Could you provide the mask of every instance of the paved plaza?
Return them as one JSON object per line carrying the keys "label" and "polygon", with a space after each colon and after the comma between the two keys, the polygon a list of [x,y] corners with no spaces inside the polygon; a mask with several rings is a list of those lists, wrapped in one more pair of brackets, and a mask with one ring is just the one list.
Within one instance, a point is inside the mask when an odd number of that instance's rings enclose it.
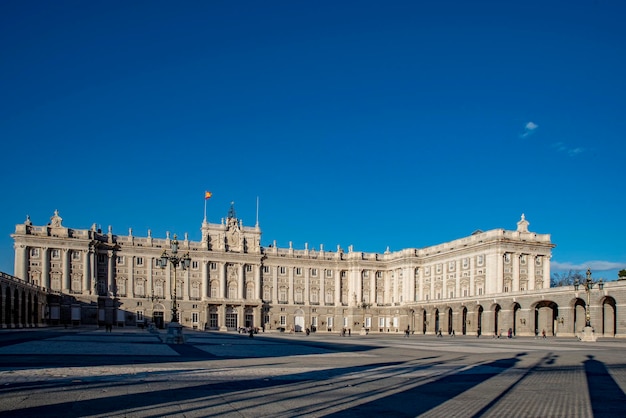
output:
{"label": "paved plaza", "polygon": [[0,416],[93,417],[196,417],[215,416],[260,417],[359,417],[364,416],[423,417],[626,417],[626,340],[601,340],[594,343],[580,342],[574,339],[492,338],[461,336],[377,335],[299,334],[262,333],[250,338],[245,334],[186,331],[187,343],[183,345],[164,344],[164,333],[125,328],[107,332],[102,328],[0,330]]}

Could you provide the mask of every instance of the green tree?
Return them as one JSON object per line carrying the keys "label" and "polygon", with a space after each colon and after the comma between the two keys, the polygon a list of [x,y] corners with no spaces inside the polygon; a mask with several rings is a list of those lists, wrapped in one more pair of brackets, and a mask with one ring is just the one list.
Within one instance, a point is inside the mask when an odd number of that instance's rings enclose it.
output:
{"label": "green tree", "polygon": [[621,280],[626,280],[626,269],[623,269],[618,272],[618,278]]}
{"label": "green tree", "polygon": [[569,286],[574,284],[577,279],[581,284],[586,277],[578,270],[569,270],[568,272],[556,273],[552,273],[551,280],[551,287],[556,287]]}

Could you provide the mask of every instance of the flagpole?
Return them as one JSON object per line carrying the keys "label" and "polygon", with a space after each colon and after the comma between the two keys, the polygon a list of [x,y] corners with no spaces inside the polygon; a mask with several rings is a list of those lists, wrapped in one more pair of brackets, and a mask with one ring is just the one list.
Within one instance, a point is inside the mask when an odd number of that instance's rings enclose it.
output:
{"label": "flagpole", "polygon": [[207,221],[207,200],[205,196],[204,203],[204,223],[208,222]]}

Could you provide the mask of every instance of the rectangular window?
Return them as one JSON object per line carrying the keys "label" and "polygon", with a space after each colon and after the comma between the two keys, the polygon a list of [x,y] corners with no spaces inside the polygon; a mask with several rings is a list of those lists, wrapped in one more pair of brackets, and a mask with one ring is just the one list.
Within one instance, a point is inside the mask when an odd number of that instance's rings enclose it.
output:
{"label": "rectangular window", "polygon": [[314,316],[311,318],[312,326],[317,327],[318,325],[318,318],[315,316]]}
{"label": "rectangular window", "polygon": [[316,277],[317,275],[317,270],[318,269],[314,268],[312,269],[311,270],[311,276]]}
{"label": "rectangular window", "polygon": [[302,268],[298,267],[296,269],[296,275],[301,276],[302,274]]}
{"label": "rectangular window", "polygon": [[332,270],[326,270],[326,277],[330,277],[329,278],[333,276],[333,274]]}
{"label": "rectangular window", "polygon": [[253,266],[249,264],[247,264],[246,267],[246,271],[248,272],[252,272],[253,268]]}
{"label": "rectangular window", "polygon": [[199,313],[197,312],[192,312],[192,323],[196,323],[196,325],[199,321]]}
{"label": "rectangular window", "polygon": [[212,270],[216,270],[216,264],[215,262],[211,262],[210,265],[210,269]]}
{"label": "rectangular window", "polygon": [[79,251],[72,251],[72,259],[76,261],[79,261],[81,258],[81,252]]}
{"label": "rectangular window", "polygon": [[217,328],[218,326],[218,314],[216,313],[210,313],[209,316],[209,327],[213,328]]}
{"label": "rectangular window", "polygon": [[51,258],[56,259],[60,258],[60,251],[57,249],[52,249],[51,252]]}
{"label": "rectangular window", "polygon": [[334,317],[328,317],[327,319],[329,329],[330,327],[331,329],[334,325]]}
{"label": "rectangular window", "polygon": [[143,266],[144,262],[143,257],[137,257],[136,262],[137,266]]}
{"label": "rectangular window", "polygon": [[142,322],[144,320],[143,311],[137,311],[136,314],[137,322]]}
{"label": "rectangular window", "polygon": [[104,254],[98,254],[98,263],[103,264],[106,262],[106,258]]}
{"label": "rectangular window", "polygon": [[284,315],[280,315],[280,324],[281,326],[285,326],[286,324],[286,316]]}
{"label": "rectangular window", "polygon": [[269,266],[263,266],[263,272],[265,273],[269,273],[270,271],[270,270]]}
{"label": "rectangular window", "polygon": [[478,295],[482,295],[483,294],[483,290],[482,288],[478,288]]}
{"label": "rectangular window", "polygon": [[371,317],[366,317],[365,320],[365,328],[371,328]]}
{"label": "rectangular window", "polygon": [[199,265],[198,261],[192,261],[191,265],[192,269],[197,270],[199,266]]}
{"label": "rectangular window", "polygon": [[124,263],[124,257],[122,256],[118,256],[116,260],[116,263],[119,265],[123,265]]}
{"label": "rectangular window", "polygon": [[383,317],[379,317],[379,327],[384,327],[385,321]]}
{"label": "rectangular window", "polygon": [[39,258],[39,248],[32,248],[31,251],[31,257],[37,258],[38,256]]}
{"label": "rectangular window", "polygon": [[286,273],[286,269],[285,267],[281,267],[279,268],[279,272],[281,275],[285,275]]}
{"label": "rectangular window", "polygon": [[348,320],[347,316],[346,318],[345,316],[343,319],[343,327],[347,327],[345,328],[349,327]]}

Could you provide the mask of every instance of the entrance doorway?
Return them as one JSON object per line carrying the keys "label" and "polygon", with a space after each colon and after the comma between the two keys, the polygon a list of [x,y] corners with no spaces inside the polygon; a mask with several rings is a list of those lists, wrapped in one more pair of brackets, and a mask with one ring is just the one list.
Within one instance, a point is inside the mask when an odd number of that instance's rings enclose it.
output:
{"label": "entrance doorway", "polygon": [[295,312],[295,321],[294,319],[295,325],[295,331],[297,332],[301,332],[304,330],[305,324],[304,312],[300,309]]}
{"label": "entrance doorway", "polygon": [[156,328],[161,329],[165,328],[164,327],[164,312],[160,311],[154,311],[153,314],[153,322]]}

